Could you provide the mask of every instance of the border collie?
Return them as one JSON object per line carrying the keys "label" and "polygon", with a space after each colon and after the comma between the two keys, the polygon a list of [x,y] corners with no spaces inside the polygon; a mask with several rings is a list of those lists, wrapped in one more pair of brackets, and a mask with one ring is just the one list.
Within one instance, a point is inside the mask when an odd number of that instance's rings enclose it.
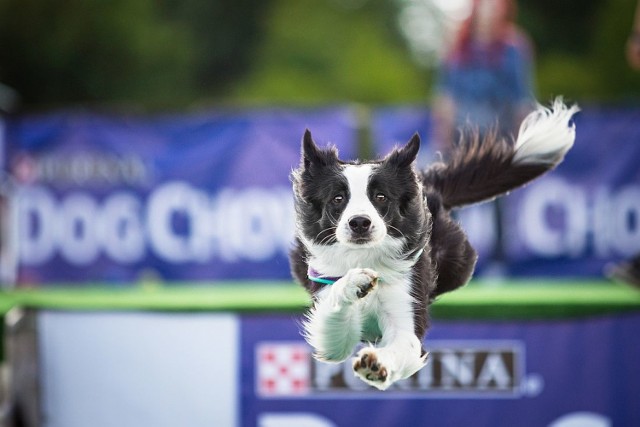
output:
{"label": "border collie", "polygon": [[426,364],[427,353],[421,345],[429,325],[429,305],[440,295],[465,285],[471,277],[477,257],[464,232],[450,215],[451,209],[493,199],[527,183],[558,165],[575,141],[575,129],[571,119],[578,106],[567,107],[558,97],[549,108],[540,106],[523,120],[515,143],[489,135],[482,140],[472,135],[462,139],[447,163],[435,163],[422,172],[414,166],[420,143],[419,135],[414,135],[406,145],[396,148],[383,159],[375,161],[340,161],[335,147],[318,148],[307,129],[303,137],[301,164],[292,174],[297,229],[295,245],[290,254],[292,274],[312,295],[313,304],[302,324],[304,337],[313,348],[315,359],[327,362],[343,362],[351,356],[359,343],[366,343],[352,359],[353,371],[366,383],[384,391],[396,381],[410,377]]}

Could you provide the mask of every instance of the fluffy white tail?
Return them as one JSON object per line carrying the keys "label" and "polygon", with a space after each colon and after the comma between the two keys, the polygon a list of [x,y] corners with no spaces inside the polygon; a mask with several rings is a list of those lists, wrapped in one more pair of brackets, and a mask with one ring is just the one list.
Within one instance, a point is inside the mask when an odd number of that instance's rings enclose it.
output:
{"label": "fluffy white tail", "polygon": [[575,126],[571,121],[572,117],[580,108],[575,104],[569,107],[565,105],[561,97],[557,97],[550,108],[539,105],[538,109],[528,115],[521,124],[515,146],[513,162],[523,164],[536,163],[557,164],[563,159],[565,154],[573,145],[575,138]]}

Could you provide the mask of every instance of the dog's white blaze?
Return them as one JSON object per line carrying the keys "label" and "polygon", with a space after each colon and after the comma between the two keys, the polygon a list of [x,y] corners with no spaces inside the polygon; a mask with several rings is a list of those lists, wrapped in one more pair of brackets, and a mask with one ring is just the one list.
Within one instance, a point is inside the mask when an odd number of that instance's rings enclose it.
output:
{"label": "dog's white blaze", "polygon": [[380,216],[368,197],[367,190],[370,178],[373,171],[373,165],[366,164],[364,165],[346,165],[343,171],[348,183],[350,196],[345,209],[341,215],[336,232],[336,236],[339,242],[344,243],[349,243],[351,235],[351,231],[349,225],[349,220],[355,216],[364,215],[371,219],[371,236],[372,242],[378,242],[384,238],[387,232],[385,222]]}

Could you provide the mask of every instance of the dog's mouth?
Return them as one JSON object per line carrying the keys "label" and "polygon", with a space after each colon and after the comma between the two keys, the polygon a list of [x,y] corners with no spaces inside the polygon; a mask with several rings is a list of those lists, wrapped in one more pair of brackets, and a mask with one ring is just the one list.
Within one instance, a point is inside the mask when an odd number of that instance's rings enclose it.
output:
{"label": "dog's mouth", "polygon": [[344,242],[353,248],[369,248],[374,247],[380,244],[383,240],[372,234],[365,235],[352,235]]}
{"label": "dog's mouth", "polygon": [[356,237],[352,237],[349,242],[352,243],[359,245],[363,245],[372,242],[372,240],[369,236],[365,237],[360,236]]}

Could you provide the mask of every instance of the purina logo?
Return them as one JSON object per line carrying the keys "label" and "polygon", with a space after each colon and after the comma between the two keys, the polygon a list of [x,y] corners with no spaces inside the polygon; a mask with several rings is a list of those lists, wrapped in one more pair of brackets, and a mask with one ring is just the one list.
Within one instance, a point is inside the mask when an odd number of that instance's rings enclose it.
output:
{"label": "purina logo", "polygon": [[471,341],[432,341],[427,342],[429,353],[428,364],[411,378],[399,382],[387,392],[381,393],[369,387],[353,375],[349,361],[339,364],[321,363],[312,358],[310,348],[304,343],[290,343],[276,342],[262,343],[257,347],[256,373],[258,394],[263,397],[297,397],[320,398],[335,394],[365,394],[370,397],[388,397],[392,394],[408,394],[414,397],[448,398],[499,397],[512,398],[537,395],[542,389],[544,381],[537,375],[525,376],[525,352],[523,343],[518,341],[495,341],[491,340]]}
{"label": "purina logo", "polygon": [[299,343],[265,343],[258,346],[256,354],[257,364],[257,387],[259,395],[270,396],[304,395],[310,391],[310,376],[312,359],[310,349],[305,344]]}

